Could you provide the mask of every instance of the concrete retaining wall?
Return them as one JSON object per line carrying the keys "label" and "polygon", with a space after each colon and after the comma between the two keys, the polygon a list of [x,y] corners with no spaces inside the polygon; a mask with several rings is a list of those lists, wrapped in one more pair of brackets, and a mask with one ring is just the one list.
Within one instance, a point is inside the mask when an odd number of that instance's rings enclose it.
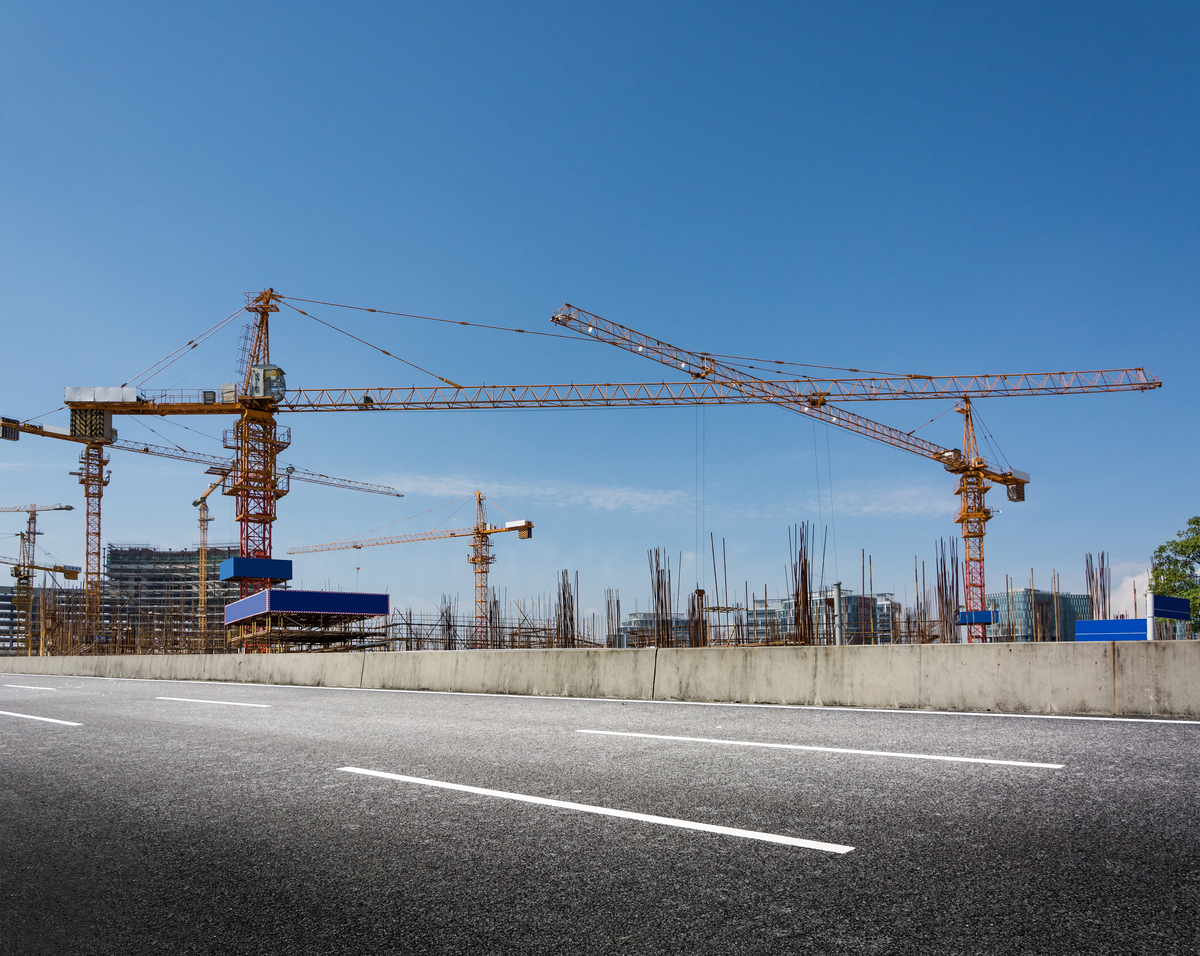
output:
{"label": "concrete retaining wall", "polygon": [[151,679],[194,680],[577,697],[770,703],[1022,713],[1106,714],[1200,717],[1200,641],[847,647],[727,647],[706,649],[439,651],[387,653],[0,658],[0,673]]}

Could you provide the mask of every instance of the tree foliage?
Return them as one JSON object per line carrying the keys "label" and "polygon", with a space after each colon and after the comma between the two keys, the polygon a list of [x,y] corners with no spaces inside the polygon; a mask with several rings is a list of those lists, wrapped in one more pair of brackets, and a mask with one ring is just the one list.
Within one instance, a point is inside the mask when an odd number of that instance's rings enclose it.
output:
{"label": "tree foliage", "polygon": [[1200,563],[1200,516],[1189,518],[1186,528],[1178,533],[1175,538],[1166,542],[1155,549],[1150,577],[1150,589],[1156,594],[1191,599],[1194,629],[1200,628],[1200,581],[1197,577],[1197,567]]}

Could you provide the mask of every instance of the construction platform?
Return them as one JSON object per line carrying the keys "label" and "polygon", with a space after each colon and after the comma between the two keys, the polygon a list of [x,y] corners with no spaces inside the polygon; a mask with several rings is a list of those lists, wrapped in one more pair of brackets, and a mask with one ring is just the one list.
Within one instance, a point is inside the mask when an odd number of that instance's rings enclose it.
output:
{"label": "construction platform", "polygon": [[234,645],[250,643],[317,644],[342,643],[350,636],[369,637],[376,629],[383,637],[384,627],[371,628],[365,623],[372,618],[386,618],[390,611],[390,597],[387,593],[338,592],[269,588],[233,602],[225,607],[225,624],[229,631],[229,642]]}

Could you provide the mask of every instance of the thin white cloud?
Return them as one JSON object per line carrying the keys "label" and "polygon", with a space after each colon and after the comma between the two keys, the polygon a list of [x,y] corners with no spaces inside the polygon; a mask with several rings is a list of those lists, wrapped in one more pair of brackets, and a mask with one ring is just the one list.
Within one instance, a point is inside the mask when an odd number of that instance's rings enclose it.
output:
{"label": "thin white cloud", "polygon": [[[958,500],[945,485],[901,485],[854,482],[834,489],[832,497],[834,512],[858,516],[942,518],[954,514],[957,509]],[[809,511],[817,511],[817,502],[814,496]],[[829,497],[825,495],[824,508],[829,509]]]}
{"label": "thin white cloud", "polygon": [[[1113,580],[1121,582],[1113,586],[1110,596],[1110,610],[1113,615],[1124,614],[1130,617],[1144,617],[1146,612],[1145,602],[1149,579],[1149,572],[1144,564],[1140,565],[1136,562],[1122,562],[1113,566]],[[1134,588],[1136,584],[1137,613],[1134,615]]]}
{"label": "thin white cloud", "polygon": [[618,486],[589,485],[572,482],[511,482],[487,480],[467,475],[442,475],[400,474],[388,481],[407,495],[456,498],[468,495],[478,489],[499,501],[522,499],[563,505],[586,506],[604,510],[642,513],[671,508],[681,508],[690,504],[691,496],[681,490],[665,490]]}
{"label": "thin white cloud", "polygon": [[62,464],[31,464],[24,462],[0,462],[0,471],[26,471],[57,470],[62,469]]}

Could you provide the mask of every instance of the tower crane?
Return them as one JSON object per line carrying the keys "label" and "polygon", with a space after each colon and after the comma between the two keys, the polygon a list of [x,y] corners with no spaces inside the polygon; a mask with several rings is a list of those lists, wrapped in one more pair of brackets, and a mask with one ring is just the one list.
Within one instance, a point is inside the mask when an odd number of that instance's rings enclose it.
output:
{"label": "tower crane", "polygon": [[486,495],[476,490],[476,521],[474,527],[330,543],[289,549],[288,554],[308,553],[445,539],[470,536],[472,540],[472,552],[467,556],[474,572],[475,636],[474,647],[486,647],[488,643],[488,609],[490,598],[488,579],[489,567],[496,560],[492,552],[491,537],[498,533],[517,532],[519,539],[526,540],[533,536],[534,522],[526,520],[509,521],[504,526],[490,525],[487,520],[485,505]]}
{"label": "tower crane", "polygon": [[193,506],[198,508],[199,539],[198,556],[198,610],[197,629],[203,647],[207,645],[209,625],[208,614],[208,589],[207,582],[208,560],[208,526],[212,520],[207,502],[208,496],[223,484],[226,477],[222,476],[215,481],[193,502]]}
{"label": "tower crane", "polygon": [[24,634],[27,655],[33,653],[32,619],[32,580],[34,570],[46,570],[55,573],[62,572],[66,576],[77,578],[78,569],[65,566],[44,567],[36,564],[37,517],[39,512],[74,510],[73,506],[60,504],[52,505],[38,505],[34,504],[19,506],[0,507],[0,513],[13,513],[24,512],[28,514],[27,529],[20,534],[19,556],[16,562],[2,561],[13,564],[12,574],[15,579],[14,602],[18,617],[18,625]]}
{"label": "tower crane", "polygon": [[[984,499],[993,483],[1007,485],[1009,501],[1022,502],[1029,475],[1014,469],[999,470],[978,452],[970,398],[985,395],[1035,395],[1101,391],[1147,390],[1161,386],[1161,382],[1139,369],[1051,373],[1042,375],[950,377],[943,379],[921,376],[822,381],[815,387],[796,388],[795,383],[767,380],[717,360],[713,355],[682,349],[565,303],[551,318],[555,324],[659,362],[691,375],[694,379],[724,384],[761,399],[939,462],[947,471],[960,477],[955,492],[961,499],[956,521],[960,525],[964,548],[965,603],[969,640],[986,641],[986,603],[983,540],[992,513]],[[963,416],[963,448],[946,449],[897,429],[884,426],[828,403],[830,397],[876,399],[951,397],[959,400],[958,410]]]}

